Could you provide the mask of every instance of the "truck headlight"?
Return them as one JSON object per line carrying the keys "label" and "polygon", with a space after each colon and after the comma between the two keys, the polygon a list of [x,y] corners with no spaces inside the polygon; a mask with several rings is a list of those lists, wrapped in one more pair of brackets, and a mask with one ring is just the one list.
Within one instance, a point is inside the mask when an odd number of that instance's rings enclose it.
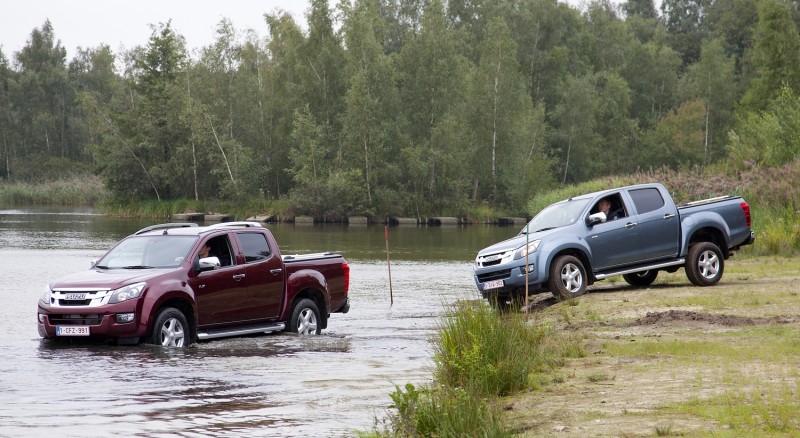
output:
{"label": "truck headlight", "polygon": [[141,282],[122,287],[118,289],[111,291],[111,297],[108,304],[113,304],[126,301],[131,299],[138,298],[142,293],[146,285],[146,282]]}
{"label": "truck headlight", "polygon": [[537,251],[542,239],[538,239],[528,243],[527,245],[521,247],[516,251],[514,259],[519,259],[524,257]]}
{"label": "truck headlight", "polygon": [[40,298],[44,303],[50,304],[51,302],[51,298],[52,292],[49,286],[50,285],[45,285],[44,290]]}

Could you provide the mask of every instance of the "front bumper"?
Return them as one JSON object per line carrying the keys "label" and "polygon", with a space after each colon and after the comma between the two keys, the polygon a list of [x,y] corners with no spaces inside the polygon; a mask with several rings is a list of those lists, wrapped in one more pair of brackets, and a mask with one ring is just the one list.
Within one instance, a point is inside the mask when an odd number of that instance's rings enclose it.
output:
{"label": "front bumper", "polygon": [[[139,322],[140,316],[132,305],[116,306],[104,306],[109,308],[104,309],[94,308],[74,309],[50,308],[40,302],[37,317],[38,332],[41,337],[47,338],[66,337],[57,335],[57,327],[89,327],[89,338],[128,338],[145,336],[147,327]],[[133,320],[129,322],[117,322],[117,314],[133,314]]]}
{"label": "front bumper", "polygon": [[[474,272],[474,280],[478,289],[485,298],[492,293],[496,293],[500,295],[509,295],[518,289],[524,288],[526,283],[526,267],[524,258],[505,265],[499,265],[489,268],[476,268]],[[528,261],[527,270],[527,282],[530,290],[539,290],[541,281],[536,262],[532,259]]]}

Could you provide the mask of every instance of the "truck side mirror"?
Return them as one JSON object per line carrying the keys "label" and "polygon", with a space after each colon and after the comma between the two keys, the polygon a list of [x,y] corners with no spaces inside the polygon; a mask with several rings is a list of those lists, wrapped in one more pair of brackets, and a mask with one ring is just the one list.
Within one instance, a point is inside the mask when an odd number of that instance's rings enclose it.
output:
{"label": "truck side mirror", "polygon": [[221,265],[220,261],[218,257],[207,257],[205,258],[201,258],[198,262],[196,268],[198,272],[203,272],[213,270],[219,268]]}
{"label": "truck side mirror", "polygon": [[597,224],[605,222],[607,219],[606,214],[602,212],[600,212],[589,215],[586,221],[587,226],[591,227]]}

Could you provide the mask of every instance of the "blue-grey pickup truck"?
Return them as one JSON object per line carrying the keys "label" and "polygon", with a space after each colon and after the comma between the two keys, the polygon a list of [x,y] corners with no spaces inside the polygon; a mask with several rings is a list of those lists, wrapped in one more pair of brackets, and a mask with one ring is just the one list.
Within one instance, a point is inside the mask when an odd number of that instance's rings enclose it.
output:
{"label": "blue-grey pickup truck", "polygon": [[550,290],[557,299],[571,298],[584,294],[588,285],[611,276],[621,275],[631,285],[646,286],[652,283],[660,270],[674,272],[683,266],[690,281],[697,286],[715,285],[723,275],[724,261],[742,246],[754,243],[749,205],[740,197],[724,196],[676,206],[666,188],[660,184],[644,184],[613,189],[572,197],[544,208],[516,236],[479,251],[474,266],[474,278],[479,291],[493,306],[502,309],[524,300],[525,294]]}

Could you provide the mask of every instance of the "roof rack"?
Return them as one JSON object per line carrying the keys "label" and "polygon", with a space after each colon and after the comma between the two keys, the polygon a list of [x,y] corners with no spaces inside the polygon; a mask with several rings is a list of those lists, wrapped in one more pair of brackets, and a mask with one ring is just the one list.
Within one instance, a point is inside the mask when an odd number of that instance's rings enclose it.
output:
{"label": "roof rack", "polygon": [[195,227],[199,226],[195,223],[167,223],[163,224],[159,224],[146,227],[133,234],[138,235],[147,232],[161,229],[182,228]]}
{"label": "roof rack", "polygon": [[261,223],[252,221],[235,221],[233,222],[223,222],[215,224],[210,225],[206,228],[212,229],[216,228],[233,227],[263,227]]}

